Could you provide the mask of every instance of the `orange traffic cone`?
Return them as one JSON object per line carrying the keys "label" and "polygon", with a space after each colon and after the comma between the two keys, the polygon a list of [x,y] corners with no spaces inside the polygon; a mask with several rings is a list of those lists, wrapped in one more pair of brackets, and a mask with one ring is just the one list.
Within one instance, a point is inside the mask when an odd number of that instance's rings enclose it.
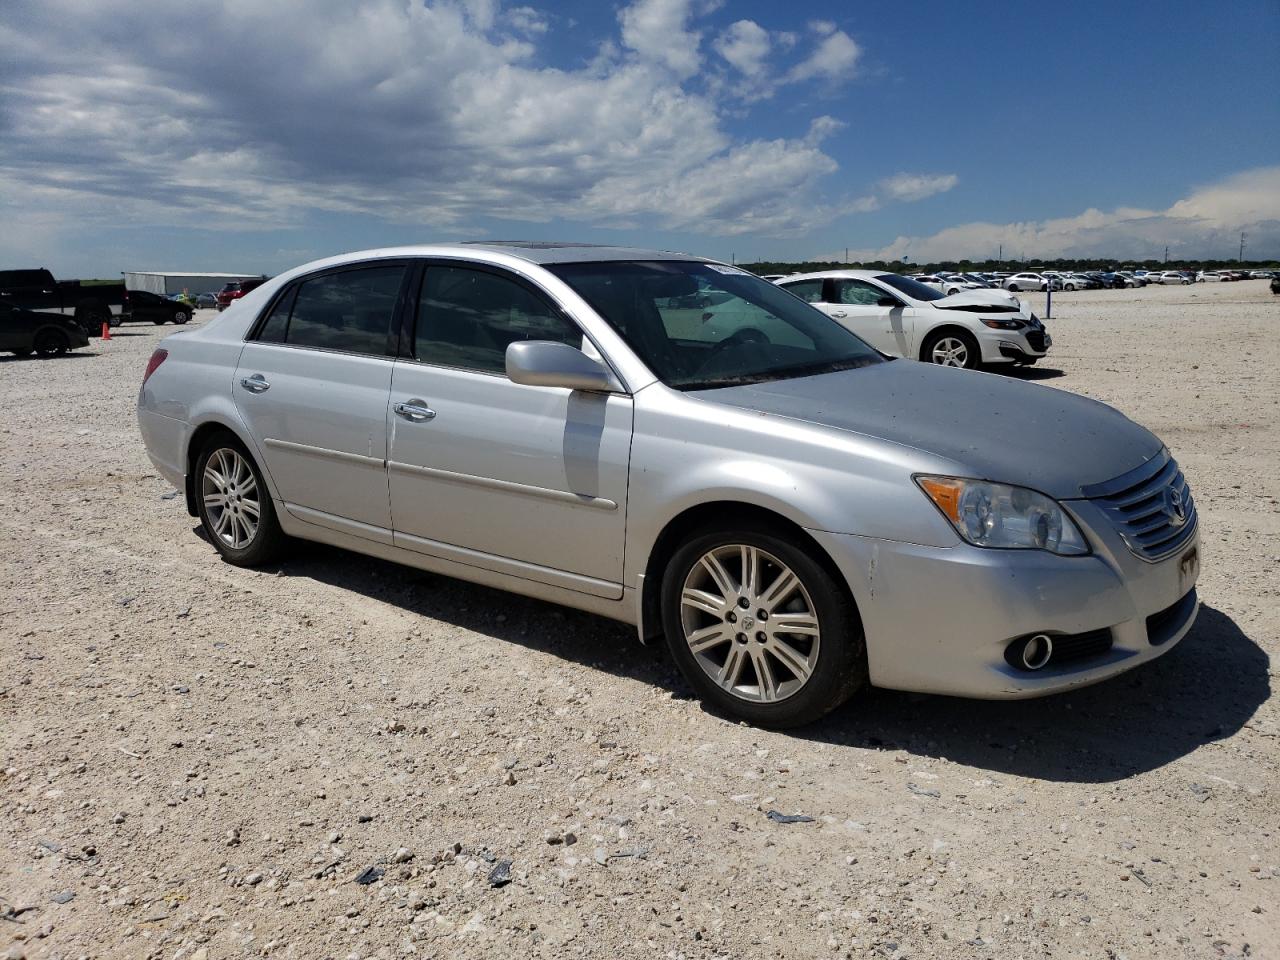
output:
{"label": "orange traffic cone", "polygon": [[109,321],[104,320],[102,324],[101,339],[105,341],[111,339],[110,328]]}

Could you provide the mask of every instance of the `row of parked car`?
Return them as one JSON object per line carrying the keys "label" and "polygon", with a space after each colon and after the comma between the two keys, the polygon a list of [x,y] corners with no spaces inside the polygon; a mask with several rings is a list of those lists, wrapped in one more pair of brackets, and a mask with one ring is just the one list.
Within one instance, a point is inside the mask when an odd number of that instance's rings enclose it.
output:
{"label": "row of parked car", "polygon": [[1015,273],[1000,272],[915,274],[913,278],[949,294],[969,289],[1000,288],[1011,291],[1070,291],[1094,289],[1129,288],[1151,285],[1187,285],[1197,282],[1214,282],[1253,279],[1274,279],[1280,271],[1253,270],[1181,271],[1106,271],[1070,272],[1050,270],[1038,270]]}

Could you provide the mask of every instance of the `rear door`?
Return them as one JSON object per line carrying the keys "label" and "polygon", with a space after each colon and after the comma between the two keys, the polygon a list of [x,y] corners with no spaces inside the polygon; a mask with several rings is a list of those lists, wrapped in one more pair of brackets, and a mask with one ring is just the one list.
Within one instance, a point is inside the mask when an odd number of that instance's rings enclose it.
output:
{"label": "rear door", "polygon": [[233,385],[237,406],[286,510],[300,519],[381,542],[391,542],[391,525],[386,476],[388,403],[396,341],[395,333],[409,271],[405,261],[374,261],[321,271],[294,282],[278,296],[243,349]]}
{"label": "rear door", "polygon": [[426,264],[416,305],[416,325],[396,366],[391,394],[390,494],[396,546],[602,597],[620,598],[633,404],[630,396],[515,384],[505,376],[505,347],[518,340],[550,340],[595,352],[578,326],[539,289],[508,271],[479,264],[433,261]]}

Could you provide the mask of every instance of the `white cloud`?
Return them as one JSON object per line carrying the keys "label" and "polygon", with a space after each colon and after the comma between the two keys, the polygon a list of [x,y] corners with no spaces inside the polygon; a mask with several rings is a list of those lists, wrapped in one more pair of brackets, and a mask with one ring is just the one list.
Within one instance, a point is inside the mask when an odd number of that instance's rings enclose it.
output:
{"label": "white cloud", "polygon": [[850,251],[854,260],[894,260],[908,256],[918,262],[993,258],[1002,244],[1006,258],[1051,259],[1057,257],[1110,257],[1135,259],[1162,258],[1166,244],[1172,257],[1229,259],[1237,256],[1240,231],[1249,233],[1249,249],[1264,258],[1280,255],[1280,165],[1241,172],[1215,184],[1199,187],[1163,211],[1123,207],[1107,212],[1091,208],[1073,217],[1003,224],[976,222],[951,227],[925,237],[900,236],[882,248]]}
{"label": "white cloud", "polygon": [[[711,95],[695,19],[708,9],[685,0],[639,0],[619,13],[619,45],[605,39],[592,63],[572,70],[545,66],[532,39],[545,33],[548,20],[533,6],[504,7],[500,0],[280,0],[267,4],[238,0],[194,4],[149,0],[6,0],[6,26],[0,26],[0,215],[9,236],[59,220],[82,231],[129,224],[265,229],[295,226],[315,211],[367,214],[399,222],[464,228],[481,217],[535,222],[560,219],[609,225],[624,217],[711,234],[762,232],[794,234],[837,216],[840,201],[817,196],[819,183],[837,168],[821,145],[836,123],[820,117],[803,139],[733,137],[724,126],[724,105]],[[749,29],[739,28],[735,69],[752,68]]]}
{"label": "white cloud", "polygon": [[768,69],[767,58],[770,52],[771,44],[769,32],[751,20],[741,20],[734,23],[713,44],[715,51],[749,79],[761,78]]}
{"label": "white cloud", "polygon": [[856,67],[861,51],[855,41],[844,32],[838,30],[825,37],[810,57],[795,66],[788,75],[788,82],[794,83],[815,79],[834,81],[844,79],[852,75]]}
{"label": "white cloud", "polygon": [[958,177],[954,174],[936,175],[899,173],[880,182],[879,186],[883,193],[892,199],[910,202],[920,200],[936,194],[950,191],[958,182]]}
{"label": "white cloud", "polygon": [[679,77],[688,78],[697,73],[701,65],[700,53],[701,33],[687,29],[691,13],[691,0],[637,0],[632,5],[622,9],[619,14],[623,45],[632,50],[642,59],[664,65]]}

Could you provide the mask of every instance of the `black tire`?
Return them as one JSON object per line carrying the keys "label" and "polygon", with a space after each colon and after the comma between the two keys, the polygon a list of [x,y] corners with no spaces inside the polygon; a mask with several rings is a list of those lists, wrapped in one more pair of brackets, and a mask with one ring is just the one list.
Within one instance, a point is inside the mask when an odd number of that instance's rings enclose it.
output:
{"label": "black tire", "polygon": [[934,331],[927,335],[922,345],[920,356],[921,361],[940,365],[957,366],[953,364],[945,364],[933,358],[934,350],[942,340],[949,338],[960,341],[964,346],[966,353],[962,364],[963,368],[971,370],[980,368],[981,362],[981,350],[975,338],[970,334],[962,330],[948,329]]}
{"label": "black tire", "polygon": [[1074,292],[1076,288],[1074,284],[1067,284],[1064,286],[1064,290]]}
{"label": "black tire", "polygon": [[59,356],[66,353],[70,348],[70,341],[66,334],[62,331],[50,328],[37,331],[33,341],[33,349],[40,357],[45,358]]}
{"label": "black tire", "polygon": [[[795,536],[780,526],[748,520],[732,530],[708,528],[693,534],[678,550],[667,565],[662,582],[662,619],[669,650],[679,669],[704,702],[716,710],[767,728],[790,728],[814,722],[849,699],[866,683],[868,675],[864,637],[858,613],[845,585],[812,554],[816,546],[798,543]],[[686,580],[708,552],[732,545],[745,545],[765,552],[785,564],[799,579],[816,615],[820,640],[809,677],[798,689],[783,698],[769,703],[746,699],[722,688],[704,669],[686,641],[681,599]],[[726,659],[740,641],[731,638],[724,646]],[[771,664],[783,665],[780,673],[795,678],[778,658],[769,658]],[[814,656],[812,646],[806,656]]]}
{"label": "black tire", "polygon": [[[194,484],[198,513],[206,535],[227,562],[240,567],[252,567],[269,563],[281,557],[288,543],[288,538],[279,525],[271,496],[260,469],[244,445],[232,433],[223,431],[210,437],[196,458]],[[258,494],[259,516],[256,531],[246,545],[237,547],[229,543],[218,532],[207,503],[203,480],[210,459],[223,450],[230,450],[240,457],[252,472]]]}
{"label": "black tire", "polygon": [[187,323],[191,318],[191,313],[185,310],[176,310],[171,317],[173,323],[177,325],[182,325]]}

